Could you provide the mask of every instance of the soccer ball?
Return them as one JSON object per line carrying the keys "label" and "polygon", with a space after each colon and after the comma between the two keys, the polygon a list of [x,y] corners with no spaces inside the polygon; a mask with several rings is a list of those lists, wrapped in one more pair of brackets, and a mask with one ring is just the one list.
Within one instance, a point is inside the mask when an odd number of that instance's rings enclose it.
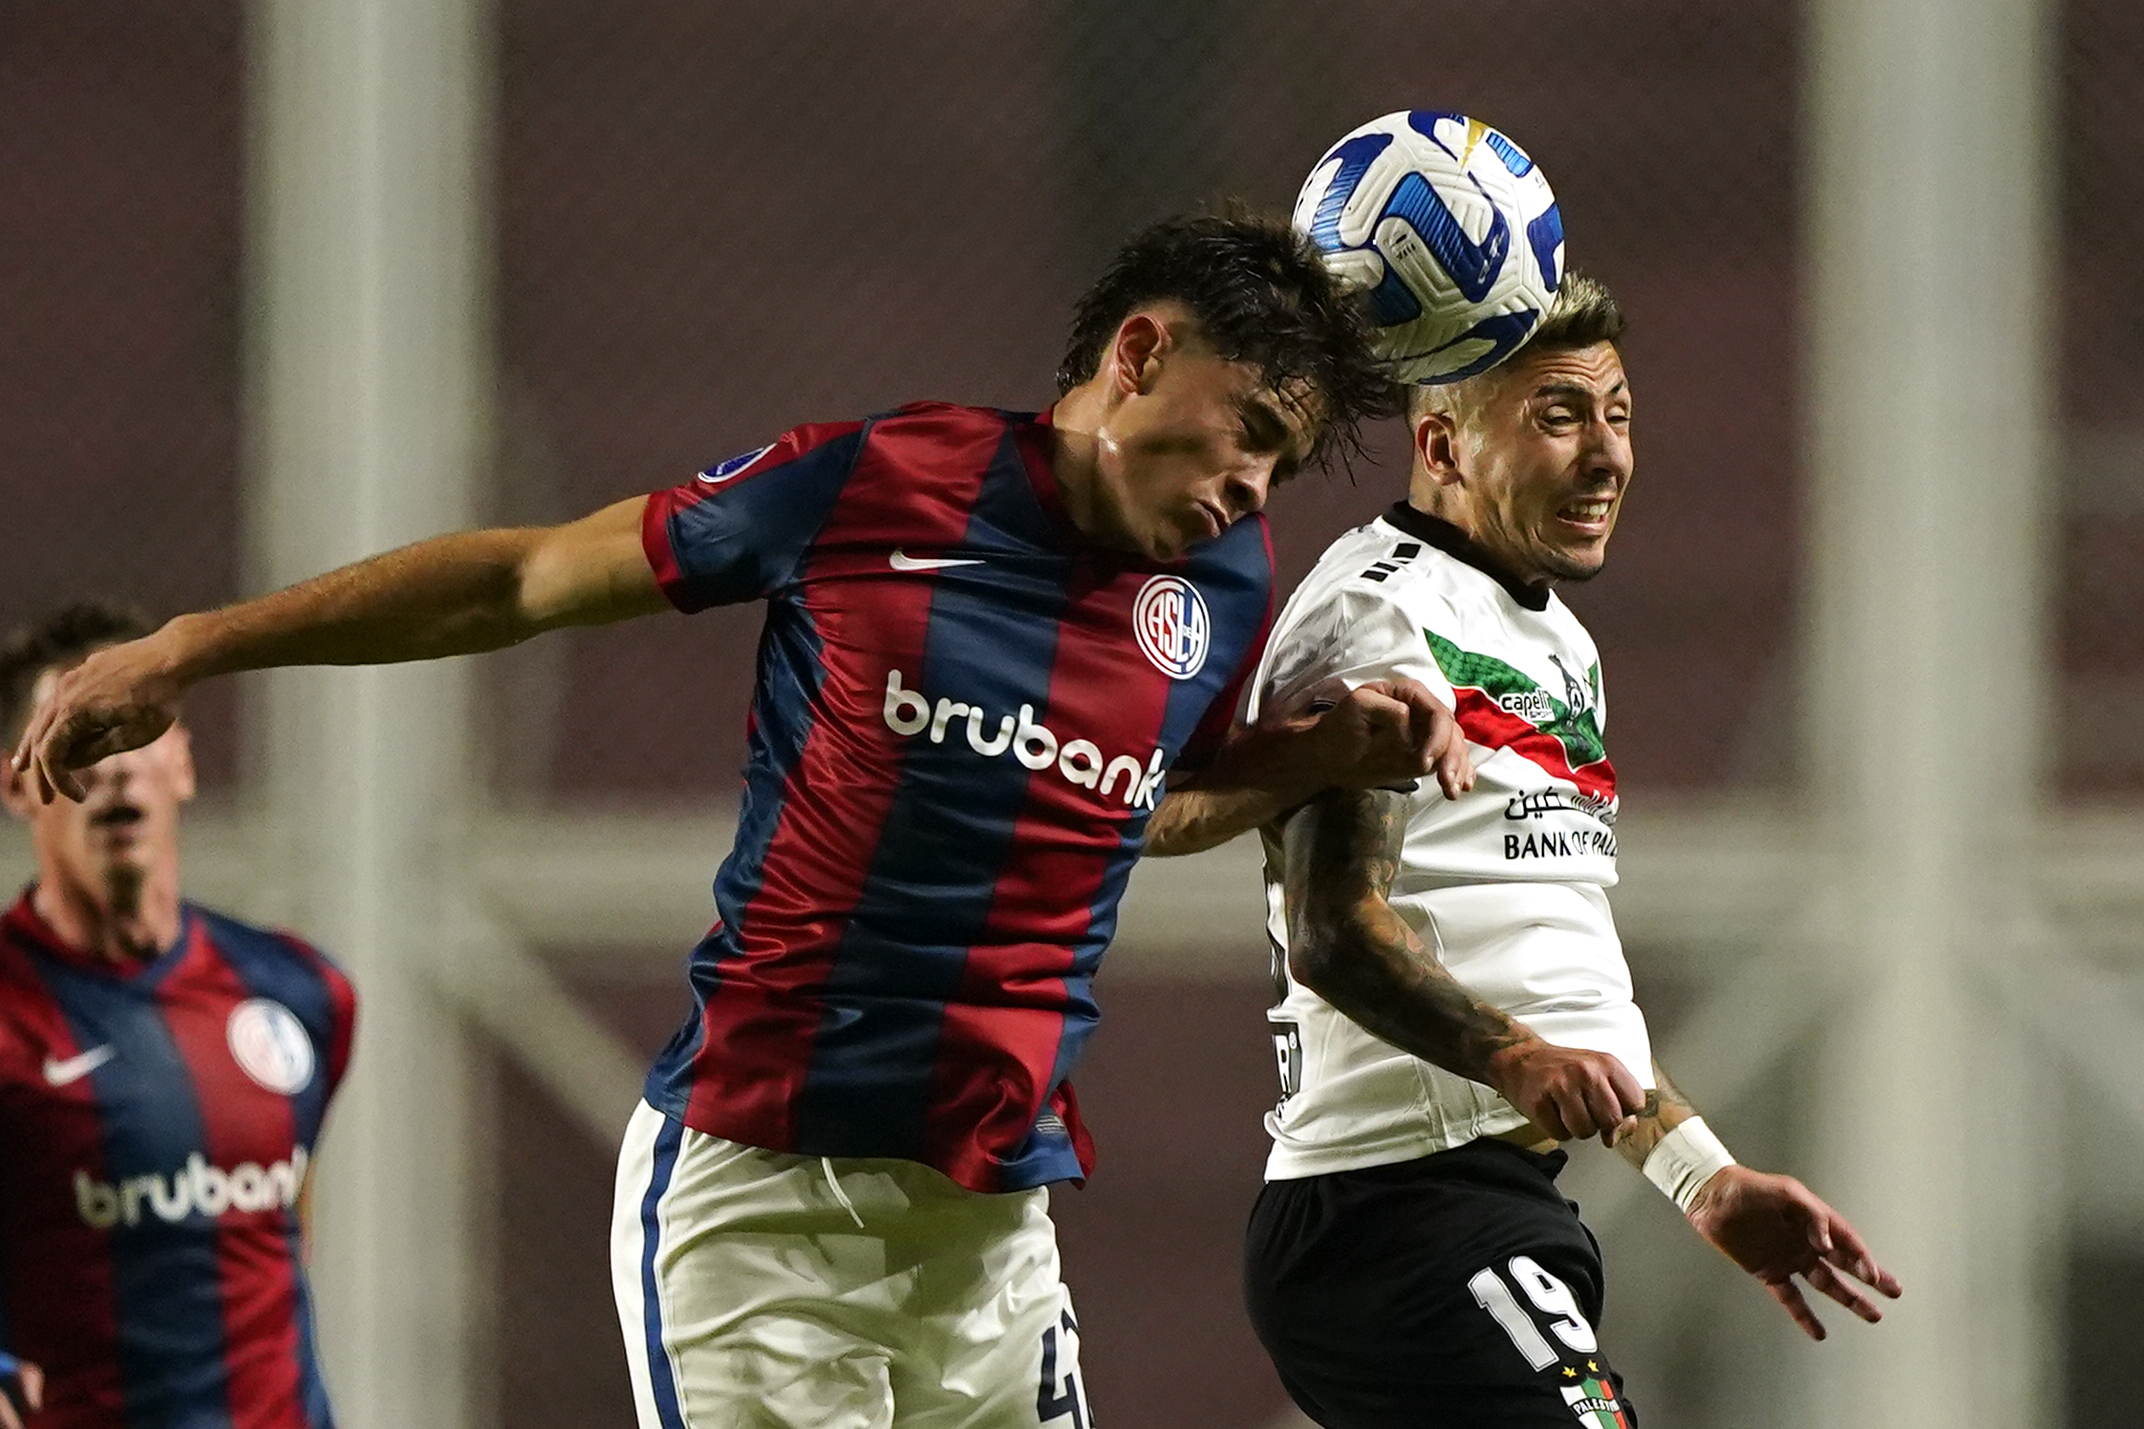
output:
{"label": "soccer ball", "polygon": [[1454,382],[1487,370],[1510,355],[1531,335],[1557,291],[1563,271],[1563,231],[1555,199],[1544,174],[1519,147],[1494,128],[1461,115],[1419,110],[1392,113],[1348,133],[1315,167],[1297,197],[1293,224],[1323,252],[1328,266],[1348,284],[1367,290],[1377,329],[1376,346],[1399,380],[1420,383]]}

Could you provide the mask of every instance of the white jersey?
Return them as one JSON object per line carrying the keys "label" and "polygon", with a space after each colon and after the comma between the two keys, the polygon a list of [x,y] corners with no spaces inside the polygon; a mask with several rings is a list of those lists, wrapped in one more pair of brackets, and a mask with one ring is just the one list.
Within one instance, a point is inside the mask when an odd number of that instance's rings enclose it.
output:
{"label": "white jersey", "polygon": [[[1335,541],[1284,608],[1259,669],[1249,714],[1293,713],[1372,680],[1407,676],[1423,683],[1456,710],[1478,774],[1474,790],[1450,802],[1429,778],[1411,799],[1400,867],[1389,903],[1459,982],[1554,1044],[1612,1053],[1648,1088],[1654,1086],[1650,1046],[1604,891],[1616,881],[1616,781],[1601,738],[1605,715],[1597,652],[1585,629],[1553,593],[1516,592],[1454,553],[1466,548],[1459,531],[1404,505]],[[1274,1140],[1267,1179],[1288,1179],[1411,1159],[1525,1125],[1526,1116],[1492,1089],[1413,1057],[1362,1028],[1288,975],[1281,852],[1268,837],[1266,883],[1279,1003],[1270,1012],[1284,1092],[1266,1125]]]}

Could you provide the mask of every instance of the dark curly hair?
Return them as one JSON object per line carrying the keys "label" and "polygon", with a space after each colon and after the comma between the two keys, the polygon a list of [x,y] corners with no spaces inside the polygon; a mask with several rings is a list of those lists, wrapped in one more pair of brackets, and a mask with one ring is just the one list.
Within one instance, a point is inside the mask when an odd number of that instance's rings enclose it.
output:
{"label": "dark curly hair", "polygon": [[9,752],[27,722],[37,679],[48,669],[71,665],[96,650],[149,634],[155,628],[153,622],[131,606],[92,600],[73,603],[11,633],[0,645],[0,731]]}
{"label": "dark curly hair", "polygon": [[1332,277],[1315,248],[1286,225],[1231,202],[1214,213],[1174,217],[1155,224],[1130,239],[1076,306],[1068,342],[1057,376],[1060,394],[1091,378],[1124,319],[1145,303],[1174,298],[1189,307],[1206,342],[1225,360],[1252,363],[1275,388],[1300,381],[1309,385],[1321,399],[1324,419],[1312,450],[1313,461],[1359,450],[1358,428],[1363,421],[1396,414],[1405,396],[1370,347],[1367,306]]}

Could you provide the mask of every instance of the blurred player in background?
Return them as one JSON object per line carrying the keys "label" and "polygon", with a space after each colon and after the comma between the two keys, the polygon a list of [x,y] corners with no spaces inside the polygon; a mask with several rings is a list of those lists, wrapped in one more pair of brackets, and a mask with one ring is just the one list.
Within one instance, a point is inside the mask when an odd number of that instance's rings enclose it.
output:
{"label": "blurred player in background", "polygon": [[1739,1167],[1655,1064],[1604,893],[1615,880],[1616,779],[1602,742],[1604,700],[1595,645],[1550,586],[1597,574],[1632,473],[1629,389],[1617,348],[1623,317],[1602,285],[1571,273],[1539,332],[1503,367],[1454,385],[1416,388],[1411,411],[1415,451],[1409,499],[1335,542],[1287,605],[1258,675],[1254,710],[1310,708],[1366,681],[1417,680],[1453,703],[1479,766],[1479,785],[1455,801],[1385,790],[1328,792],[1268,834],[1268,885],[1281,1001],[1271,1014],[1284,1082],[1265,1185],[1247,1231],[1246,1278],[1252,1318],[1296,1403],[1327,1429],[1467,1429],[1634,1424],[1596,1334],[1604,1296],[1599,1248],[1555,1185],[1566,1139],[1599,1135],[1673,1198],[1698,1232],[1759,1279],[1812,1338],[1823,1338],[1795,1275],[1871,1322],[1880,1315],[1845,1275],[1897,1295],[1849,1224],[1795,1180]]}
{"label": "blurred player in background", "polygon": [[[802,427],[681,484],[555,529],[475,532],[427,541],[221,612],[177,618],[150,639],[103,654],[63,681],[16,754],[43,791],[78,795],[74,768],[160,734],[185,688],[214,673],[297,663],[375,663],[495,649],[551,628],[766,600],[738,838],[714,885],[718,920],[691,961],[695,1006],[652,1070],[621,1154],[612,1263],[642,1426],[1086,1427],[1076,1322],[1061,1282],[1045,1187],[1085,1176],[1093,1157],[1067,1075],[1098,1015],[1089,989],[1138,853],[1192,851],[1263,823],[1322,789],[1435,773],[1453,793],[1472,778],[1448,711],[1405,682],[1365,686],[1326,711],[1222,743],[1271,619],[1273,571],[1261,509],[1271,486],[1397,404],[1354,303],[1286,226],[1230,215],[1167,222],[1131,240],[1077,310],[1054,408],[1041,417],[926,402],[861,421]],[[1164,791],[1171,768],[1203,768],[1197,781]]]}
{"label": "blurred player in background", "polygon": [[[323,1116],[349,1056],[355,1004],[349,982],[313,948],[181,900],[177,820],[195,785],[187,730],[172,722],[155,739],[77,770],[78,802],[36,798],[13,765],[5,771],[5,805],[30,828],[38,877],[0,920],[0,1354],[14,1403],[0,1402],[0,1427],[20,1429],[23,1408],[35,1429],[237,1425],[250,1429],[325,1429],[333,1422],[317,1362],[306,1273],[302,1205]],[[0,719],[13,739],[37,697],[92,652],[147,633],[148,625],[120,610],[82,604],[63,610],[0,646]]]}

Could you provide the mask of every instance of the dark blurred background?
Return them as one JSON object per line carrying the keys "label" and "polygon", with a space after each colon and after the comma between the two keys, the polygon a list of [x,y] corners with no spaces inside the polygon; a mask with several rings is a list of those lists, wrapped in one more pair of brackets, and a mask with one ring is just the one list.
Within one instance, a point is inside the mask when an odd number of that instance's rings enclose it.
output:
{"label": "dark blurred background", "polygon": [[[546,523],[664,484],[805,420],[847,417],[923,396],[1032,409],[1046,403],[1069,304],[1130,229],[1225,194],[1284,212],[1311,163],[1345,129],[1399,107],[1458,109],[1503,127],[1542,163],[1560,195],[1572,261],[1610,283],[1628,311],[1640,479],[1605,577],[1566,595],[1599,638],[1612,695],[1611,747],[1632,804],[1733,803],[1792,791],[1801,757],[1794,709],[1804,508],[1802,8],[1785,0],[1631,0],[1611,5],[1153,0],[721,3],[705,0],[498,0],[495,17],[496,443],[485,494],[491,520]],[[247,16],[234,0],[0,0],[0,624],[79,592],[113,592],[167,613],[240,595],[247,392]],[[1055,1197],[1096,1402],[1112,1429],[1269,1423],[1285,1402],[1238,1309],[1234,1247],[1266,1146],[1258,1118],[1271,1098],[1259,928],[1219,927],[1209,959],[1144,963],[1133,933],[1101,981],[1108,1017],[1081,1082],[1104,1158],[1093,1186]],[[2144,7],[2131,0],[2061,0],[2056,20],[2057,521],[2053,524],[2055,796],[2066,805],[2135,807],[2144,773],[2144,263]],[[725,806],[739,765],[756,614],[736,611],[555,638],[484,662],[482,721],[488,795],[502,809],[689,811]],[[603,1252],[612,1154],[505,1058],[496,1063],[496,1418],[519,1429],[630,1423]],[[1277,549],[1291,583],[1329,539],[1400,494],[1404,440],[1395,427],[1353,473],[1307,474],[1273,501]],[[661,1042],[684,1007],[679,945],[632,957],[548,949],[596,1016],[643,1051]],[[2067,1314],[2073,1350],[2136,1318],[2144,1239],[2107,1207],[2079,1232]],[[192,710],[211,805],[242,804],[250,766],[237,697],[211,688]],[[1683,959],[1633,936],[1632,958],[1660,1026],[1688,999]],[[1740,1142],[1780,1144],[1787,1110],[1758,1102]],[[2080,1390],[2071,1424],[2135,1424]],[[1658,1364],[1706,1332],[1669,1319]],[[1658,1275],[1645,1260],[1617,1270],[1634,1298]]]}

